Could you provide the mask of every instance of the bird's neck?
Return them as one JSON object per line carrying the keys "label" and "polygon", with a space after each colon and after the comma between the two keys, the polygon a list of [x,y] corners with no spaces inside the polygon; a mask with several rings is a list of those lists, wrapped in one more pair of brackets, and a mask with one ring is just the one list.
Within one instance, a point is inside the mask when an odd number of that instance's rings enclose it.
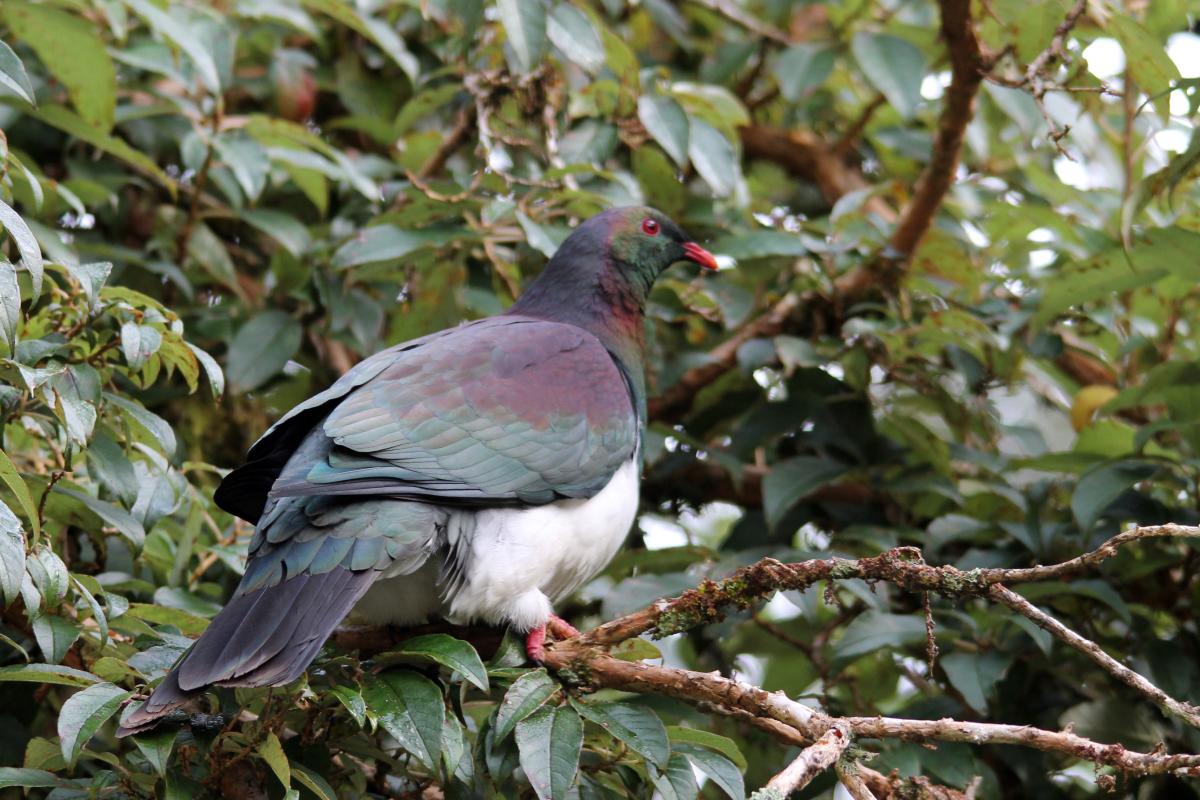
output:
{"label": "bird's neck", "polygon": [[609,270],[585,271],[552,261],[543,273],[506,313],[570,324],[583,329],[594,335],[612,355],[628,379],[641,417],[645,419],[645,347],[644,296]]}

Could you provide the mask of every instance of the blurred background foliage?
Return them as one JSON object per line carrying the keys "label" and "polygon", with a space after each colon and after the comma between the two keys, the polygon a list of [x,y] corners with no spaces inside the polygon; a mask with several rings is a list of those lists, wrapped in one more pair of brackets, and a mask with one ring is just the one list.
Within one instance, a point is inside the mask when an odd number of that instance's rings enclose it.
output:
{"label": "blurred background foliage", "polygon": [[[438,796],[740,797],[787,763],[789,752],[757,730],[656,697],[566,695],[507,642],[493,655],[436,635],[369,663],[329,648],[301,684],[270,692],[224,689],[206,701],[231,722],[221,733],[195,726],[118,742],[112,735],[123,701],[160,677],[237,584],[250,529],[211,504],[213,486],[272,420],[374,349],[507,307],[577,221],[611,204],[653,203],[738,267],[705,278],[680,265],[662,277],[650,303],[652,413],[643,512],[622,556],[562,612],[582,628],[762,557],[872,554],[903,543],[921,546],[930,563],[1005,567],[1074,557],[1129,523],[1200,522],[1200,332],[1195,325],[1200,254],[1197,3],[1092,0],[1034,81],[1026,72],[1074,6],[1064,0],[990,0],[971,8],[987,69],[952,188],[914,252],[891,251],[892,230],[930,158],[951,71],[934,1],[440,0],[56,0],[0,4],[0,566],[0,788],[66,797],[434,797]],[[764,607],[627,653],[729,674],[820,703],[833,714],[984,719],[1074,730],[1109,743],[1198,751],[1200,734],[1160,714],[1025,620],[980,602],[933,604],[941,656],[929,670],[920,597],[846,580],[830,592],[785,593]],[[1092,579],[1021,589],[1180,698],[1200,702],[1197,548],[1162,540],[1121,553]],[[1081,797],[1097,791],[1093,766],[1021,748],[920,745],[870,741],[874,768],[960,787],[980,775],[979,797]],[[1120,780],[1120,797],[1195,797],[1197,787],[1161,778]],[[848,293],[846,277],[881,259],[900,265]],[[804,796],[832,796],[833,777],[824,776]]]}

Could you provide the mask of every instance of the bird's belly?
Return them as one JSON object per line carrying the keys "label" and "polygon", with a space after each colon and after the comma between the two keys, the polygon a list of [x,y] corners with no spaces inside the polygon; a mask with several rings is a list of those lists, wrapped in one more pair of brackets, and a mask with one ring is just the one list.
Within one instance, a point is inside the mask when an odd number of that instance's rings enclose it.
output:
{"label": "bird's belly", "polygon": [[472,531],[456,557],[463,557],[461,583],[446,599],[451,619],[458,622],[478,620],[496,624],[508,622],[521,631],[543,624],[550,614],[550,603],[563,599],[604,568],[622,545],[636,516],[639,490],[638,461],[635,457],[620,468],[602,491],[585,500],[566,500],[525,509],[490,509],[474,512],[460,512],[458,521],[452,517],[449,527]]}

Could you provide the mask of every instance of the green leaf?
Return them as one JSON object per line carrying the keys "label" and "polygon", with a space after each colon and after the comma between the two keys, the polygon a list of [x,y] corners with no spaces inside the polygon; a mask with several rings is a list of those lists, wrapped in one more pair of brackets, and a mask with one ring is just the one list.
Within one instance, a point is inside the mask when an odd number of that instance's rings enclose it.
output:
{"label": "green leaf", "polygon": [[542,0],[497,0],[496,7],[507,36],[507,40],[516,62],[513,66],[516,71],[527,74],[540,64],[545,54],[547,30],[546,8]]}
{"label": "green leaf", "polygon": [[177,442],[172,428],[165,420],[145,408],[139,403],[117,394],[105,392],[102,396],[104,401],[120,408],[129,418],[147,431],[162,447],[164,453],[169,457],[175,453],[177,448]]}
{"label": "green leaf", "polygon": [[905,119],[911,119],[915,114],[921,100],[920,90],[926,68],[925,58],[919,49],[904,39],[889,35],[863,31],[856,34],[852,39],[851,50],[859,66],[873,86],[881,92],[896,111]]}
{"label": "green leaf", "polygon": [[697,745],[716,751],[735,764],[738,769],[743,772],[747,769],[747,763],[737,744],[732,739],[706,730],[690,728],[679,726],[669,726],[667,730],[668,736],[673,748],[676,744]]}
{"label": "green leaf", "polygon": [[363,686],[363,697],[367,706],[387,732],[405,749],[431,770],[435,769],[440,755],[441,738],[445,709],[441,691],[436,684],[419,674],[408,670],[390,670],[376,676]]}
{"label": "green leaf", "polygon": [[575,781],[583,740],[583,724],[578,714],[570,705],[543,708],[516,725],[515,734],[521,766],[538,797],[542,800],[565,798]]}
{"label": "green leaf", "polygon": [[127,6],[146,21],[157,34],[169,40],[189,57],[201,82],[208,91],[214,95],[220,92],[220,78],[216,64],[202,37],[148,0],[123,0]]}
{"label": "green leaf", "polygon": [[63,617],[46,614],[41,614],[32,621],[32,626],[35,638],[45,660],[53,664],[58,664],[64,657],[79,635],[80,631],[75,623]]}
{"label": "green leaf", "polygon": [[0,257],[0,339],[11,352],[15,351],[17,341],[17,332],[21,319],[20,303],[21,299],[21,294],[15,266]]}
{"label": "green leaf", "polygon": [[692,117],[690,121],[688,152],[691,161],[697,172],[717,197],[723,197],[732,194],[736,187],[738,175],[738,161],[733,145],[721,132],[704,120]]}
{"label": "green leaf", "polygon": [[113,267],[112,262],[95,262],[75,265],[70,264],[66,265],[72,277],[79,282],[88,301],[89,309],[94,308],[99,298],[100,292],[108,279]]}
{"label": "green leaf", "polygon": [[882,648],[899,648],[926,640],[925,620],[917,616],[899,615],[875,611],[870,611],[858,617],[846,628],[842,638],[838,640],[833,649],[836,660],[845,663]]}
{"label": "green leaf", "polygon": [[1056,279],[1046,283],[1032,325],[1036,327],[1041,326],[1068,308],[1154,283],[1170,274],[1171,270],[1162,260],[1156,248],[1143,247],[1139,244],[1128,254],[1120,247],[1108,248],[1081,263],[1073,265],[1059,272]]}
{"label": "green leaf", "polygon": [[258,199],[266,185],[270,164],[266,150],[256,141],[243,132],[232,134],[222,134],[213,139],[213,147],[224,163],[229,168],[242,191],[251,202]]}
{"label": "green leaf", "polygon": [[796,102],[804,100],[823,84],[827,80],[833,69],[835,61],[835,53],[833,49],[825,45],[813,43],[802,43],[790,47],[780,55],[775,64],[774,73],[779,86],[780,94],[789,101]]}
{"label": "green leaf", "polygon": [[226,373],[232,386],[241,391],[250,391],[259,387],[279,372],[299,349],[303,336],[303,332],[299,322],[283,311],[270,309],[256,315],[240,329],[230,345],[226,369]]}
{"label": "green leaf", "polygon": [[650,776],[658,794],[664,800],[695,800],[699,795],[699,789],[691,764],[683,754],[673,754],[668,762],[667,769],[661,774],[651,771]]}
{"label": "green leaf", "polygon": [[32,663],[33,664],[16,665],[0,667],[0,682],[24,682],[84,687],[98,683],[98,678],[90,673],[70,667],[56,664]]}
{"label": "green leaf", "polygon": [[362,16],[356,12],[354,4],[346,3],[341,0],[303,0],[305,5],[327,15],[372,41],[390,58],[415,82],[419,75],[419,62],[407,49],[404,42],[391,26],[383,20]]}
{"label": "green leaf", "polygon": [[134,744],[155,770],[160,777],[165,777],[167,768],[178,730],[171,728],[136,735],[132,738]]}
{"label": "green leaf", "polygon": [[535,711],[559,691],[560,685],[543,669],[536,669],[525,673],[513,682],[497,710],[495,728],[495,738],[498,742],[503,739],[511,732],[515,725]]}
{"label": "green leaf", "polygon": [[59,786],[61,780],[53,774],[44,770],[12,767],[0,767],[0,788],[11,788],[15,787],[24,789],[37,788],[47,788]]}
{"label": "green leaf", "polygon": [[301,764],[291,763],[292,777],[315,795],[320,800],[338,800],[338,795],[329,784],[321,775]]}
{"label": "green leaf", "polygon": [[105,522],[113,527],[137,549],[141,548],[145,539],[145,530],[140,522],[126,511],[113,504],[79,491],[58,485],[55,491],[74,498],[82,503]]}
{"label": "green leaf", "polygon": [[285,789],[291,787],[291,767],[278,737],[274,731],[268,731],[267,736],[258,743],[256,749],[260,757],[266,762]]}
{"label": "green leaf", "polygon": [[[0,449],[0,481],[4,482],[13,493],[24,515],[29,522],[33,532],[35,541],[40,538],[41,530],[38,511],[27,485],[18,472],[15,465],[4,451]],[[5,592],[5,598],[9,594]]]}
{"label": "green leaf", "polygon": [[457,672],[485,693],[488,689],[487,672],[476,651],[469,643],[448,635],[439,633],[419,636],[406,640],[397,652],[406,655],[418,656],[430,659]]}
{"label": "green leaf", "polygon": [[214,398],[219,397],[223,394],[225,387],[225,378],[223,370],[213,357],[188,341],[187,346],[196,357],[207,375]]}
{"label": "green leaf", "polygon": [[151,326],[130,321],[123,324],[120,331],[121,347],[127,364],[131,370],[138,370],[158,351],[162,344],[162,335],[157,329]]}
{"label": "green leaf", "polygon": [[25,572],[25,542],[21,532],[19,521],[4,502],[0,501],[0,591],[6,607],[13,602],[20,593],[21,585]]}
{"label": "green leaf", "polygon": [[67,90],[73,104],[82,118],[99,131],[106,132],[113,127],[116,103],[116,71],[103,40],[97,35],[94,23],[75,15],[44,5],[5,0],[4,17],[15,36],[28,44],[51,73]]}
{"label": "green leaf", "polygon": [[242,211],[242,218],[248,223],[274,239],[290,253],[298,258],[307,251],[312,241],[307,228],[293,216],[280,211],[265,209],[250,209]]}
{"label": "green leaf", "polygon": [[30,273],[35,298],[40,295],[43,281],[44,265],[41,249],[31,229],[13,208],[0,200],[0,223],[14,240],[21,258],[21,266]]}
{"label": "green leaf", "polygon": [[599,703],[591,704],[579,702],[573,704],[577,712],[586,719],[598,725],[615,738],[623,742],[657,768],[661,769],[665,767],[670,756],[671,749],[666,730],[661,720],[653,710],[642,706],[617,703]]}
{"label": "green leaf", "polygon": [[392,225],[377,225],[362,230],[338,249],[333,258],[335,268],[343,269],[396,260],[424,248],[440,248],[457,239],[464,233],[461,229],[437,228],[418,230],[404,230]]}
{"label": "green leaf", "polygon": [[366,723],[366,705],[361,693],[356,689],[346,685],[340,684],[332,688],[333,694],[361,727]]}
{"label": "green leaf", "polygon": [[800,456],[774,465],[763,479],[763,507],[769,526],[775,526],[792,507],[804,497],[822,486],[834,481],[849,469],[845,464],[827,459],[813,456]]}
{"label": "green leaf", "polygon": [[73,767],[83,747],[103,724],[117,711],[120,706],[132,693],[110,683],[101,682],[75,693],[63,704],[58,717],[57,729],[64,759]]}
{"label": "green leaf", "polygon": [[982,653],[955,652],[941,657],[938,662],[946,673],[951,684],[959,691],[970,706],[981,714],[986,714],[988,709],[987,699],[996,683],[1000,680],[1013,660],[1011,656],[995,651],[987,651]]}
{"label": "green leaf", "polygon": [[697,768],[706,774],[723,792],[734,800],[743,800],[745,793],[744,780],[738,766],[724,756],[702,746],[686,744],[680,744],[674,747],[675,752],[685,756]]}
{"label": "green leaf", "polygon": [[690,129],[687,115],[675,100],[661,95],[646,94],[638,98],[638,116],[641,123],[672,160],[680,166],[687,165],[690,139]]}
{"label": "green leaf", "polygon": [[570,60],[586,71],[593,74],[597,73],[605,64],[605,50],[600,37],[591,21],[585,13],[568,2],[559,2],[552,9],[546,24],[546,34],[551,42]]}
{"label": "green leaf", "polygon": [[1122,493],[1134,484],[1155,474],[1160,467],[1150,463],[1138,461],[1122,461],[1100,465],[1088,471],[1079,479],[1071,499],[1071,510],[1082,531],[1089,532],[1107,507]]}
{"label": "green leaf", "polygon": [[1162,95],[1155,99],[1155,105],[1163,119],[1167,120],[1170,115],[1169,97],[1166,93],[1173,83],[1182,80],[1178,68],[1166,52],[1162,42],[1129,14],[1114,14],[1108,17],[1107,25],[1125,50],[1127,67],[1140,89],[1150,95]]}
{"label": "green leaf", "polygon": [[36,100],[33,88],[22,62],[7,44],[0,40],[0,85],[5,87],[30,104],[36,105]]}
{"label": "green leaf", "polygon": [[174,198],[177,190],[175,182],[149,157],[120,139],[110,135],[105,131],[95,127],[65,107],[57,105],[49,105],[36,109],[27,109],[24,113],[83,141],[125,162],[136,169],[154,179],[167,189]]}
{"label": "green leaf", "polygon": [[713,243],[710,249],[715,253],[729,256],[739,261],[780,256],[785,257],[797,257],[807,255],[811,252],[801,237],[784,231],[760,230],[747,233],[724,236]]}

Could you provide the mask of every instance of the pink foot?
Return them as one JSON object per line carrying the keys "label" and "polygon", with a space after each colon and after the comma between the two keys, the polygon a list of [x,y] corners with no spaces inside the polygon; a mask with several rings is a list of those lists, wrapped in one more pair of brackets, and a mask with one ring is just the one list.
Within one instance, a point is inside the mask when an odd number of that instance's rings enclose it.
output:
{"label": "pink foot", "polygon": [[533,629],[528,632],[525,645],[527,654],[530,660],[536,664],[542,664],[545,656],[545,642],[547,627],[544,623],[543,625]]}
{"label": "pink foot", "polygon": [[529,631],[526,638],[526,651],[530,660],[537,664],[543,664],[545,656],[545,644],[548,630],[559,641],[580,635],[580,631],[561,618],[552,615],[546,624]]}
{"label": "pink foot", "polygon": [[549,630],[557,640],[562,640],[575,637],[580,635],[580,631],[565,620],[557,616],[552,615],[547,624]]}

